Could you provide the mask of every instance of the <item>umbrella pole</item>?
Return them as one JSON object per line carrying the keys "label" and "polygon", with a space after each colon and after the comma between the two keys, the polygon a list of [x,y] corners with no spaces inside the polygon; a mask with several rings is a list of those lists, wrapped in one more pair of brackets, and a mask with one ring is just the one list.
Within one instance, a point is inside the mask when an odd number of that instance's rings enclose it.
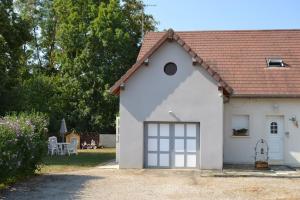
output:
{"label": "umbrella pole", "polygon": [[64,142],[64,136],[66,132],[67,134],[67,129],[64,117],[61,122],[60,133],[62,137],[62,142]]}

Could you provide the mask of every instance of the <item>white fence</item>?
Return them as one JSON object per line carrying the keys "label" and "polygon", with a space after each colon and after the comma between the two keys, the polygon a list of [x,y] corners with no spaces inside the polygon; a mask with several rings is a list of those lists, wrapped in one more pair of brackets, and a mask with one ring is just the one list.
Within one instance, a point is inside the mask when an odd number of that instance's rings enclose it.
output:
{"label": "white fence", "polygon": [[100,134],[99,137],[99,142],[100,146],[107,147],[116,147],[116,135],[114,134]]}

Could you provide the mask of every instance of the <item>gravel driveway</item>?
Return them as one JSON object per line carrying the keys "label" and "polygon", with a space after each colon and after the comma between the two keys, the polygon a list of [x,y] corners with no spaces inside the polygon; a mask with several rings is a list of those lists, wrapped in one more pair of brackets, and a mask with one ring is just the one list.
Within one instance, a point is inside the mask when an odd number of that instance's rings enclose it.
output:
{"label": "gravel driveway", "polygon": [[300,199],[300,178],[256,177],[202,177],[200,171],[156,170],[127,170],[107,169],[93,168],[93,169],[68,173],[47,175],[36,177],[25,183],[19,184],[4,193],[0,199],[71,199],[103,199],[107,200],[114,199],[126,199],[130,200],[157,199],[233,199]]}

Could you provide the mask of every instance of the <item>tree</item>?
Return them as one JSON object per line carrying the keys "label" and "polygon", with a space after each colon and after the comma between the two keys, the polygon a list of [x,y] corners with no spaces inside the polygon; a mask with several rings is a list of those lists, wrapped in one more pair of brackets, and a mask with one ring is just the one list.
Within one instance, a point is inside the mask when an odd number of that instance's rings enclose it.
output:
{"label": "tree", "polygon": [[28,47],[31,51],[30,57],[28,59],[31,69],[37,71],[41,71],[48,73],[57,73],[55,60],[56,42],[56,23],[57,25],[56,15],[53,8],[53,0],[16,0],[15,2],[17,8],[20,12],[21,17],[30,23],[31,31],[33,39],[28,45]]}
{"label": "tree", "polygon": [[[58,54],[59,61],[64,79],[65,93],[69,103],[69,110],[67,118],[72,125],[78,129],[93,131],[112,131],[116,115],[118,111],[118,103],[117,98],[108,94],[108,89],[135,61],[139,47],[141,36],[141,20],[137,20],[137,17],[141,17],[141,11],[142,5],[140,1],[125,1],[122,6],[118,0],[112,0],[108,2],[103,2],[99,4],[94,1],[64,1],[63,5],[60,0],[54,1],[59,24],[57,30],[58,45],[60,46],[61,50]],[[145,22],[150,30],[154,30],[154,21],[152,16],[147,16]]]}
{"label": "tree", "polygon": [[14,7],[13,0],[0,0],[0,64],[0,78],[1,82],[0,87],[0,115],[2,115],[9,110],[13,110],[17,109],[18,91],[21,81],[22,76],[27,69],[23,67],[27,65],[27,53],[26,44],[32,39],[30,31],[29,23],[21,18],[15,11]]}
{"label": "tree", "polygon": [[[0,114],[9,111],[29,111],[33,110],[48,114],[50,119],[50,131],[55,131],[61,118],[65,118],[70,129],[74,128],[80,131],[113,132],[115,119],[118,112],[118,98],[109,94],[108,89],[134,63],[140,46],[142,18],[144,22],[145,31],[154,30],[156,23],[151,15],[143,14],[143,3],[138,0],[101,0],[6,0],[6,8],[1,9],[1,18],[6,24],[8,31],[0,30],[0,52],[1,78],[10,77],[5,87],[7,92],[3,93],[4,89],[0,89],[0,94],[6,96],[0,100],[11,100],[13,94],[17,102],[3,104],[12,105],[0,108]],[[19,23],[11,23],[9,15],[5,14],[8,6]],[[17,72],[12,74],[13,70],[6,70],[8,61],[12,67]],[[14,47],[11,53],[15,58],[7,56],[6,51],[11,49]],[[9,41],[15,42],[16,37],[20,42],[12,45]],[[10,88],[18,88],[12,93]],[[5,33],[2,39],[2,32]]]}
{"label": "tree", "polygon": [[20,107],[22,111],[38,111],[47,114],[49,118],[50,122],[49,130],[52,132],[58,131],[57,130],[60,125],[60,122],[62,118],[66,101],[62,98],[61,83],[61,76],[57,75],[50,76],[46,74],[40,73],[33,73],[31,77],[22,81],[22,85],[20,89],[22,104]]}

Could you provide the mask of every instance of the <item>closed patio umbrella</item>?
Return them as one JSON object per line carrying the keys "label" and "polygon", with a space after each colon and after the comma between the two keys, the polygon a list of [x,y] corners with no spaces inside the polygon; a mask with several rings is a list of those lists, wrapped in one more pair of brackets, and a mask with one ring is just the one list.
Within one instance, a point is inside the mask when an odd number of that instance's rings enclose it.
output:
{"label": "closed patio umbrella", "polygon": [[67,129],[65,119],[63,118],[61,122],[60,133],[62,137],[62,142],[64,142],[64,136],[66,132],[67,134]]}

